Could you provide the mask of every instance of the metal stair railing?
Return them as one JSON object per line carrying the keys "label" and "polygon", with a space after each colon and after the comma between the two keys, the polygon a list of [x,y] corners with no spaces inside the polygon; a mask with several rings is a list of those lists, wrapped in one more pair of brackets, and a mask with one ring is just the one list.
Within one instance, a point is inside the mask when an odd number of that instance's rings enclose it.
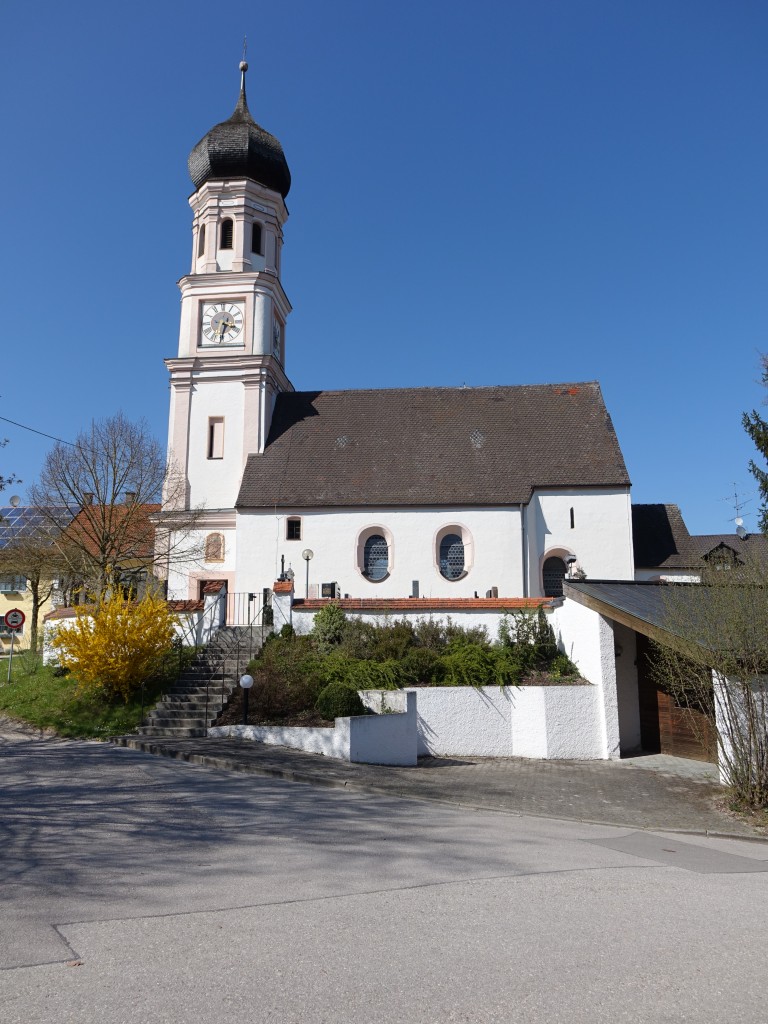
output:
{"label": "metal stair railing", "polygon": [[[213,644],[209,645],[208,650],[215,645],[215,653],[221,660],[221,682],[222,692],[226,690],[227,664],[234,660],[236,664],[235,687],[242,673],[254,656],[256,646],[254,632],[260,629],[258,651],[263,647],[266,630],[272,631],[273,611],[271,604],[265,600],[254,613],[250,610],[253,604],[252,595],[230,594],[228,598],[228,612],[230,605],[229,598],[248,597],[248,602],[243,606],[248,609],[249,615],[247,624],[226,625],[217,632]],[[209,688],[211,676],[209,672],[206,676],[205,720],[205,729],[207,734],[209,716]],[[227,629],[233,629],[231,635],[223,632]],[[229,640],[225,645],[220,642],[225,637]]]}

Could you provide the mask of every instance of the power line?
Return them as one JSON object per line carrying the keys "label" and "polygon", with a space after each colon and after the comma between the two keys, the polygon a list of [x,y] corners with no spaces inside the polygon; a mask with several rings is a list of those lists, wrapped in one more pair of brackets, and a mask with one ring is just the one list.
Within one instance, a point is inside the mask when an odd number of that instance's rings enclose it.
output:
{"label": "power line", "polygon": [[39,430],[5,417],[0,416],[0,420],[18,427],[55,441],[76,448],[81,448],[82,446]]}

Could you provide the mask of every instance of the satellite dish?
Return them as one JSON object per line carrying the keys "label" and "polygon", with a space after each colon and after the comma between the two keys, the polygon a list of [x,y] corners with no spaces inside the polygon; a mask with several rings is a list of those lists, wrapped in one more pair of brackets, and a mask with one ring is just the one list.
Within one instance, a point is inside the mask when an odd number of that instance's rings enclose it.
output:
{"label": "satellite dish", "polygon": [[743,525],[739,524],[736,528],[736,533],[739,538],[743,540],[747,537],[747,532]]}
{"label": "satellite dish", "polygon": [[20,505],[20,497],[17,495],[12,495],[9,500],[11,507],[16,508]]}

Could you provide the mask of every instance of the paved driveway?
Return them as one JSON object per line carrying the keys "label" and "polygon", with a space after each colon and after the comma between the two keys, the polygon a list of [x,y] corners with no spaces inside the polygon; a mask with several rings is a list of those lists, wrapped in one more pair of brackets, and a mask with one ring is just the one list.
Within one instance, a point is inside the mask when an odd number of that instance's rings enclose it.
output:
{"label": "paved driveway", "polygon": [[97,744],[21,741],[0,746],[3,910],[0,922],[0,1013],[3,1024],[55,1022],[287,1022],[348,1024],[476,1022],[765,1021],[766,907],[768,903],[768,844],[667,834],[490,812],[211,770]]}

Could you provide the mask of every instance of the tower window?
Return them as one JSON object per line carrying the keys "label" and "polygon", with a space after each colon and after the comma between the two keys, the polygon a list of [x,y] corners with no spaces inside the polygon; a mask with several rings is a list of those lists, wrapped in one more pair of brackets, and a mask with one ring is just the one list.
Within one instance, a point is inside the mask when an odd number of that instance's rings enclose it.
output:
{"label": "tower window", "polygon": [[262,255],[262,227],[260,223],[254,221],[252,225],[251,253]]}
{"label": "tower window", "polygon": [[204,255],[205,251],[205,239],[206,229],[205,224],[200,226],[198,238],[198,256]]}
{"label": "tower window", "polygon": [[301,540],[301,519],[298,517],[292,517],[287,520],[286,531],[286,540]]}
{"label": "tower window", "polygon": [[570,509],[570,527],[571,529],[575,528],[575,516],[574,509],[572,506]]}
{"label": "tower window", "polygon": [[223,459],[224,455],[224,417],[211,417],[208,423],[208,446],[207,459]]}
{"label": "tower window", "polygon": [[220,249],[233,249],[233,221],[228,218],[221,221],[220,234]]}

